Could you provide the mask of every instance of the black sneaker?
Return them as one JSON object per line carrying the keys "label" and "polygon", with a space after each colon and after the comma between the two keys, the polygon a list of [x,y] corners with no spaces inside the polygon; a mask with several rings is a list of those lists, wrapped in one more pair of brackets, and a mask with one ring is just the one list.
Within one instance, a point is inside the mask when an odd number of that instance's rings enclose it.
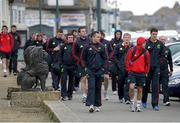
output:
{"label": "black sneaker", "polygon": [[3,77],[7,77],[6,73]]}
{"label": "black sneaker", "polygon": [[13,72],[13,75],[16,76],[18,74],[15,72]]}
{"label": "black sneaker", "polygon": [[68,97],[68,100],[72,100],[72,97]]}

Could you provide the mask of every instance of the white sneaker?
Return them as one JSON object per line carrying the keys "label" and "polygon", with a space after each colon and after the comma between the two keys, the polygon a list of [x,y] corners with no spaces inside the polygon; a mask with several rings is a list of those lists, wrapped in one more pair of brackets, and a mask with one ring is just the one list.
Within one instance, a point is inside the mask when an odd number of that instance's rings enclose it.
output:
{"label": "white sneaker", "polygon": [[85,103],[86,103],[86,97],[84,95],[82,98],[82,102]]}
{"label": "white sneaker", "polygon": [[135,102],[131,102],[130,105],[130,110],[133,112],[135,112],[136,108],[135,107]]}
{"label": "white sneaker", "polygon": [[105,100],[109,100],[109,97],[107,95],[107,91],[104,91],[104,98]]}
{"label": "white sneaker", "polygon": [[170,106],[170,102],[167,102],[162,105],[166,106]]}
{"label": "white sneaker", "polygon": [[123,103],[123,98],[118,100],[120,101],[118,102]]}
{"label": "white sneaker", "polygon": [[141,103],[137,103],[136,111],[139,112],[143,111],[141,109],[142,106]]}
{"label": "white sneaker", "polygon": [[100,112],[100,108],[99,107],[95,107],[95,112]]}
{"label": "white sneaker", "polygon": [[94,106],[92,104],[89,108],[89,112],[92,113],[94,112]]}
{"label": "white sneaker", "polygon": [[117,95],[117,91],[113,91],[113,95]]}
{"label": "white sneaker", "polygon": [[128,100],[125,101],[126,104],[130,104],[130,101]]}

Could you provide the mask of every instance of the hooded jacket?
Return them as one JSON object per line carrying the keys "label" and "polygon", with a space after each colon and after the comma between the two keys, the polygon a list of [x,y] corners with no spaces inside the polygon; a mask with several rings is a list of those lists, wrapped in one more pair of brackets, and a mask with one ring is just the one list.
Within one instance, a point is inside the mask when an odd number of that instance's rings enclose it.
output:
{"label": "hooded jacket", "polygon": [[142,48],[142,44],[145,43],[145,38],[141,37],[137,39],[137,42],[135,54],[133,57],[133,52],[134,48],[133,47],[128,51],[125,61],[126,70],[129,72],[133,72],[138,73],[148,74],[150,67],[150,56],[148,50],[144,51],[146,52],[144,53],[137,59],[132,63],[130,62],[134,59],[146,49]]}
{"label": "hooded jacket", "polygon": [[[114,34],[114,38],[110,41],[110,50],[109,59],[112,61],[114,61],[114,52],[115,48],[117,45],[122,43],[123,42],[122,37],[122,31],[120,30],[116,30]],[[121,37],[118,39],[117,40],[116,33],[119,32],[121,33]]]}
{"label": "hooded jacket", "polygon": [[7,33],[8,34],[0,33],[0,51],[6,53],[10,53],[12,50],[14,45],[14,41],[12,35]]}

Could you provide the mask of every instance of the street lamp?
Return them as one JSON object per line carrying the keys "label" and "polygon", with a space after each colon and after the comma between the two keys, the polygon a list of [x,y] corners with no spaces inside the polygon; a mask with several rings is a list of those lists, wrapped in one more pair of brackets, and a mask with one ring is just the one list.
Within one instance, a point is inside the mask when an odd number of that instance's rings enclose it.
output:
{"label": "street lamp", "polygon": [[42,2],[43,1],[39,0],[39,21],[40,27],[39,31],[41,34],[42,30]]}
{"label": "street lamp", "polygon": [[101,30],[101,0],[96,0],[97,4],[96,2],[97,6],[96,4],[97,8],[97,12],[96,10],[97,14],[97,22],[98,30]]}
{"label": "street lamp", "polygon": [[59,20],[60,22],[59,13],[60,15],[59,8],[59,0],[56,0],[56,20],[55,18],[56,26],[56,30],[58,30],[59,26]]}
{"label": "street lamp", "polygon": [[13,22],[12,17],[13,16],[12,11],[12,7],[14,0],[8,0],[10,8],[10,24],[11,26]]}

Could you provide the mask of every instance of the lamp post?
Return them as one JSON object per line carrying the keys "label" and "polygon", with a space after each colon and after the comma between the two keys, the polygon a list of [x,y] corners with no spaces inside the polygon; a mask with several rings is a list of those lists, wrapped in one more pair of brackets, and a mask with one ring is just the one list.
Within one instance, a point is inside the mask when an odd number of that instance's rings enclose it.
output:
{"label": "lamp post", "polygon": [[10,8],[10,25],[14,24],[13,23],[13,16],[12,7],[14,0],[8,0]]}
{"label": "lamp post", "polygon": [[42,30],[42,2],[43,1],[39,0],[39,21],[40,27],[39,31],[41,34]]}
{"label": "lamp post", "polygon": [[101,0],[96,0],[97,12],[96,10],[97,18],[97,26],[98,28],[96,29],[101,30]]}
{"label": "lamp post", "polygon": [[59,27],[59,20],[60,22],[59,13],[60,15],[59,8],[59,0],[56,0],[56,20],[55,18],[56,26],[56,31]]}

